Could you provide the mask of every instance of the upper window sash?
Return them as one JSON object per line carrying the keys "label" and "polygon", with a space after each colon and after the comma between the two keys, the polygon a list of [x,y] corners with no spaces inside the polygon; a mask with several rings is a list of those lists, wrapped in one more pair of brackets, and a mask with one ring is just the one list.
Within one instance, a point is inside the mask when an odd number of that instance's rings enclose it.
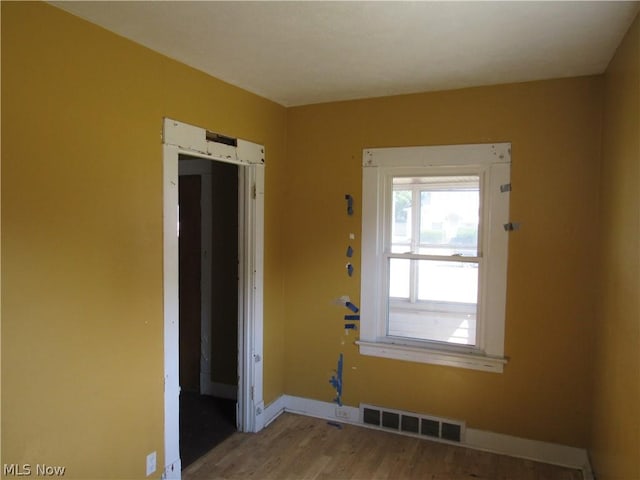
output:
{"label": "upper window sash", "polygon": [[[392,234],[393,212],[393,191],[397,189],[393,184],[393,178],[401,176],[411,177],[415,176],[449,176],[453,177],[473,175],[479,177],[480,193],[480,203],[479,207],[480,215],[477,249],[477,257],[482,257],[483,237],[483,224],[487,221],[485,205],[487,203],[485,185],[486,172],[490,169],[488,165],[464,165],[460,164],[456,166],[430,165],[432,171],[427,175],[425,175],[425,166],[381,166],[370,169],[376,172],[378,197],[377,215],[384,215],[378,218],[382,232],[381,244],[377,250],[377,254],[394,254],[398,252],[392,252],[393,238]],[[410,250],[416,246],[420,246],[419,237],[419,232],[413,232],[414,243],[410,245]],[[371,177],[370,170],[366,169],[363,177]],[[419,227],[419,222],[412,222],[412,228]],[[414,207],[411,214],[416,215],[415,211],[420,211]],[[427,255],[416,252],[410,252],[421,255]],[[450,257],[456,259],[455,255]]]}
{"label": "upper window sash", "polygon": [[[390,208],[386,213],[386,230],[391,230],[391,234],[387,238],[386,252],[391,254],[408,253],[420,255],[424,258],[431,256],[438,257],[479,256],[481,237],[482,216],[483,172],[475,170],[473,176],[467,176],[459,172],[454,176],[444,176],[439,174],[441,167],[431,167],[433,175],[416,178],[392,175],[388,179],[392,184],[392,198],[390,202]],[[440,242],[431,242],[422,238],[422,233],[428,225],[429,220],[433,220],[429,215],[425,216],[423,209],[428,208],[429,201],[424,206],[422,193],[437,194],[441,192],[453,193],[467,191],[477,193],[479,203],[477,209],[478,217],[476,225],[476,241],[474,247]],[[408,192],[411,196],[411,202],[409,207],[411,215],[405,215],[404,223],[409,232],[409,236],[399,237],[394,236],[397,215],[395,198],[397,192]],[[449,250],[456,253],[445,254],[444,250]],[[396,183],[406,179],[408,183]],[[425,253],[424,250],[431,250],[431,253]],[[409,183],[416,180],[421,183]],[[427,225],[423,225],[423,221],[427,221]],[[473,250],[475,255],[467,251]]]}

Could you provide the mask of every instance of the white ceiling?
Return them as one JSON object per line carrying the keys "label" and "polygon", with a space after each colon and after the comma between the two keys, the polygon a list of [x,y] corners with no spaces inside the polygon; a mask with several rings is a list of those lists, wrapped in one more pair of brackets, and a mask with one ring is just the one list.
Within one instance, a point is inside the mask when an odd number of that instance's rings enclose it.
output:
{"label": "white ceiling", "polygon": [[554,2],[463,2],[277,1],[241,2],[187,1],[89,2],[51,2],[61,8],[161,53],[230,83],[287,106],[474,86],[603,73],[639,8],[639,2],[594,1]]}

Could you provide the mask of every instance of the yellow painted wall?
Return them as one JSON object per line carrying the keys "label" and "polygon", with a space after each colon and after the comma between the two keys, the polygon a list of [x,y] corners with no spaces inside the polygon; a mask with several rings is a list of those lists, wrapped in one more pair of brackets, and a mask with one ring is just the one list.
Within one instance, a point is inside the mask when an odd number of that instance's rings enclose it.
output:
{"label": "yellow painted wall", "polygon": [[596,324],[595,339],[593,431],[590,449],[593,466],[598,479],[640,479],[640,295],[640,126],[640,15],[635,20],[618,49],[605,74],[605,97],[601,192],[602,243],[600,247],[603,273],[599,287],[598,315]]}
{"label": "yellow painted wall", "polygon": [[264,144],[267,152],[266,187],[264,398],[268,403],[283,392],[283,277],[280,267],[280,218],[286,146],[286,112],[283,107],[207,76],[43,3],[1,3],[2,79],[2,457],[0,463],[46,463],[66,466],[68,478],[144,478],[146,454],[158,451],[158,477],[163,463],[163,376],[161,127],[163,115]]}
{"label": "yellow painted wall", "polygon": [[[306,106],[288,109],[288,150],[289,178],[286,193],[289,232],[285,235],[286,295],[286,393],[330,402],[335,394],[328,382],[340,352],[345,352],[344,402],[355,407],[361,402],[465,420],[470,427],[585,448],[589,434],[591,367],[591,346],[596,290],[593,255],[596,250],[597,198],[600,151],[602,88],[601,76],[570,79],[507,85]],[[511,219],[521,223],[521,230],[510,235],[505,351],[510,360],[503,374],[490,373],[361,356],[353,342],[357,336],[344,334],[342,316],[349,311],[331,302],[345,293],[359,304],[360,281],[361,163],[363,147],[512,142],[512,170]],[[345,252],[350,232],[356,233],[356,274],[350,279],[345,272]],[[346,216],[344,194],[355,196],[355,216]]]}
{"label": "yellow painted wall", "polygon": [[[2,279],[2,463],[48,463],[68,466],[67,477],[143,478],[145,454],[156,450],[163,465],[161,120],[164,115],[265,144],[267,151],[265,277],[265,401],[269,403],[283,393],[330,401],[335,394],[328,382],[341,351],[345,354],[344,400],[349,406],[365,402],[466,420],[469,426],[528,438],[592,448],[595,469],[606,479],[637,473],[639,385],[637,363],[640,258],[638,254],[638,19],[605,76],[536,82],[317,105],[287,109],[196,71],[45,4],[2,2]],[[511,234],[505,348],[510,360],[503,375],[360,356],[342,327],[345,310],[332,302],[346,293],[359,305],[361,150],[367,147],[498,142],[513,144],[511,212],[523,228]],[[355,276],[349,279],[344,269],[349,233],[356,233]],[[598,280],[594,256],[599,247],[608,268]],[[345,192],[355,196],[355,216],[345,215]],[[600,172],[603,90],[605,94],[603,160]],[[598,244],[599,213],[607,236]],[[596,350],[592,431],[593,344]]]}

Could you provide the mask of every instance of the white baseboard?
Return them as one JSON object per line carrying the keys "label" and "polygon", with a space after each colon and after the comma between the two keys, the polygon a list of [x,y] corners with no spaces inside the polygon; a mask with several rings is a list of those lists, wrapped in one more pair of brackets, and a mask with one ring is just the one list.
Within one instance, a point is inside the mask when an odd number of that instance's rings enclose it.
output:
{"label": "white baseboard", "polygon": [[264,427],[268,426],[272,422],[285,411],[285,405],[286,395],[282,395],[273,402],[268,405],[264,408],[262,416],[263,416]]}
{"label": "white baseboard", "polygon": [[582,471],[585,480],[594,480],[587,452],[585,449],[534,440],[470,428],[467,428],[464,446],[485,451],[566,467],[578,469]]}
{"label": "white baseboard", "polygon": [[[299,397],[284,395],[285,399],[285,411],[323,419],[339,421],[345,423],[350,423],[360,425],[361,423],[359,416],[359,409],[356,407],[343,406],[339,407],[338,404]],[[337,408],[346,415],[344,416],[337,416]]]}
{"label": "white baseboard", "polygon": [[[458,445],[470,448],[581,470],[585,480],[593,480],[593,475],[586,450],[568,446],[528,439],[470,428],[466,428],[465,440]],[[371,426],[363,424],[358,407],[345,406],[339,407],[334,403],[326,402],[294,396],[283,395],[266,407],[264,413],[266,426],[278,417],[282,412],[288,412],[371,428]],[[430,441],[439,441],[430,437]]]}

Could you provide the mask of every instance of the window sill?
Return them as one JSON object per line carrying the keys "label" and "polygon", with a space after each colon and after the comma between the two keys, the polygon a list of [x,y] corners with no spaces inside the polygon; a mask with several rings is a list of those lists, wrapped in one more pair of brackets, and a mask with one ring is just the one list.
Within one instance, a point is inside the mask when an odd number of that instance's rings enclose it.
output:
{"label": "window sill", "polygon": [[360,354],[365,355],[408,361],[431,364],[457,367],[497,373],[503,373],[503,366],[509,361],[505,358],[478,354],[462,353],[439,350],[421,347],[412,347],[401,345],[377,342],[357,341],[356,344],[359,345]]}

